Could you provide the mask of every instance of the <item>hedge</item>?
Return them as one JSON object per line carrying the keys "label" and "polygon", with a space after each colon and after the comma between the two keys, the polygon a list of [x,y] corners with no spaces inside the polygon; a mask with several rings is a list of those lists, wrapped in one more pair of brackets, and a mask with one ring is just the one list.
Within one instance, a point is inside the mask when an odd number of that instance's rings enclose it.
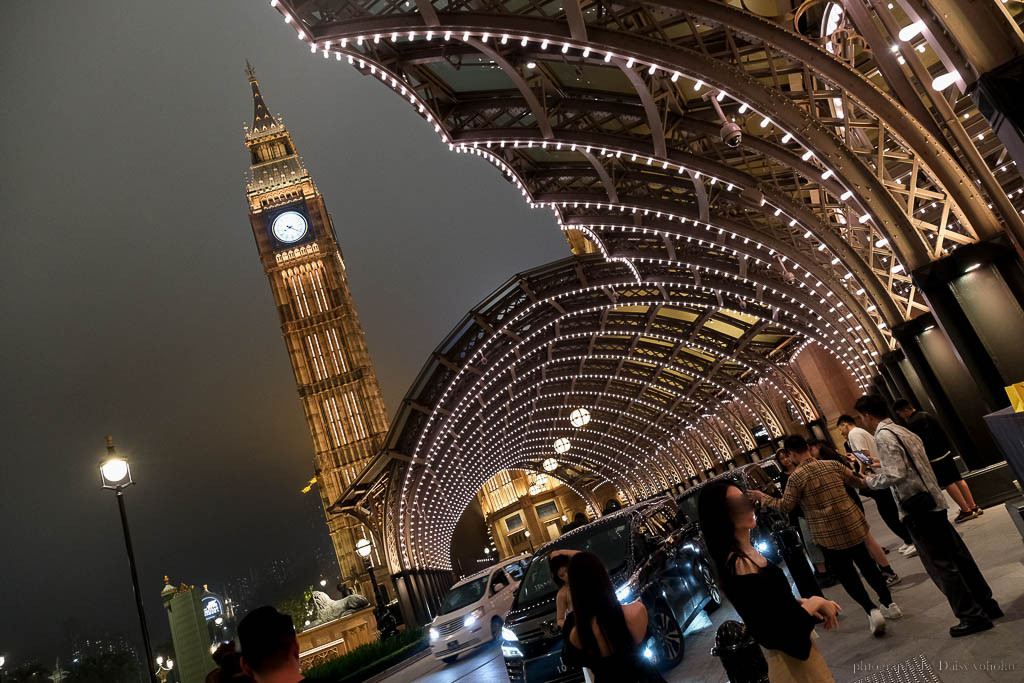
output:
{"label": "hedge", "polygon": [[346,654],[313,667],[305,673],[307,679],[313,683],[320,681],[335,683],[359,683],[389,668],[424,649],[427,645],[426,632],[421,628],[407,628],[394,636],[358,647]]}

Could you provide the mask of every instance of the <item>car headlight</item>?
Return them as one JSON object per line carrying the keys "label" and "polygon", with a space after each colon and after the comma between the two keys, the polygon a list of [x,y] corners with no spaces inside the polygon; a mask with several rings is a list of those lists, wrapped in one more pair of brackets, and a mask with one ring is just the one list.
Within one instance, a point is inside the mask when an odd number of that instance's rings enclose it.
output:
{"label": "car headlight", "polygon": [[484,612],[483,608],[481,607],[466,615],[464,619],[463,624],[465,628],[470,628],[476,623],[478,619],[482,617]]}
{"label": "car headlight", "polygon": [[503,645],[501,647],[503,656],[507,658],[521,658],[524,656],[521,650],[516,646]]}
{"label": "car headlight", "polygon": [[503,626],[501,630],[501,636],[503,640],[511,642],[518,642],[518,637],[512,630],[507,627]]}
{"label": "car headlight", "polygon": [[619,587],[615,592],[616,597],[620,603],[625,604],[628,599],[632,593],[632,588],[628,583]]}
{"label": "car headlight", "polygon": [[434,628],[430,628],[428,632],[429,634],[429,640],[432,642],[439,640],[439,635],[438,631]]}

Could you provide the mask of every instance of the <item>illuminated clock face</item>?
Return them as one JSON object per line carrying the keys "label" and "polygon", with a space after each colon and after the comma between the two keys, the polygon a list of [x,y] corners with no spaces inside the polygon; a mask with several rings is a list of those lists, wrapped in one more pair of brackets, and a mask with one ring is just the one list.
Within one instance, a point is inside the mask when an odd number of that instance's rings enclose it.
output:
{"label": "illuminated clock face", "polygon": [[301,214],[295,211],[287,211],[277,216],[274,220],[272,226],[272,232],[276,239],[283,243],[292,243],[302,238],[307,233],[307,221]]}

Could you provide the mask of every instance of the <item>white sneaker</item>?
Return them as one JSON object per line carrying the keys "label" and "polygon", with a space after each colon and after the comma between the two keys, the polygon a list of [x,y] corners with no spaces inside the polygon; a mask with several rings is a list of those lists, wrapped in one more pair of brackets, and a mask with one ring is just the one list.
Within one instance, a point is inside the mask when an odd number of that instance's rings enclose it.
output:
{"label": "white sneaker", "polygon": [[886,620],[891,619],[897,619],[903,616],[902,610],[900,608],[896,603],[892,603],[888,606],[881,606],[880,609],[881,614]]}
{"label": "white sneaker", "polygon": [[917,556],[918,552],[915,545],[908,545],[905,550],[899,550],[903,556],[908,558]]}
{"label": "white sneaker", "polygon": [[878,607],[870,611],[869,618],[869,624],[870,630],[874,636],[879,637],[885,633],[885,619]]}

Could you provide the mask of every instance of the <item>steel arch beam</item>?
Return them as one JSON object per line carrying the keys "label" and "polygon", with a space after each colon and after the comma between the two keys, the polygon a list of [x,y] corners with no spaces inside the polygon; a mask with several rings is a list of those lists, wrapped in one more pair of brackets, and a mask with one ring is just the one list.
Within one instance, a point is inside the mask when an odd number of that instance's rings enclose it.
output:
{"label": "steel arch beam", "polygon": [[[667,70],[677,70],[689,76],[700,79],[715,88],[739,95],[757,111],[768,114],[808,148],[818,151],[818,157],[832,159],[830,167],[850,184],[850,189],[877,218],[878,229],[887,237],[910,270],[928,262],[927,249],[908,220],[888,192],[858,158],[841,143],[830,129],[810,117],[794,103],[777,92],[769,90],[755,79],[736,68],[705,56],[689,48],[664,46],[629,35],[592,27],[588,31],[592,49],[602,50],[613,49],[617,56],[631,56],[646,62],[654,62]],[[458,32],[501,34],[511,30],[518,34],[560,43],[573,40],[561,23],[553,20],[519,16],[500,16],[501,25],[495,24],[499,17],[464,13],[438,15],[443,28]],[[346,22],[341,32],[320,28],[315,34],[315,40],[338,40],[368,34],[385,34],[420,26],[416,17],[388,16]]]}
{"label": "steel arch beam", "polygon": [[[649,147],[639,144],[634,140],[611,135],[585,134],[556,130],[550,142],[570,145],[599,147],[675,163],[720,178],[741,188],[755,190],[764,194],[772,205],[783,208],[787,214],[796,218],[801,226],[808,230],[833,253],[841,257],[843,263],[854,274],[857,281],[871,294],[870,299],[878,308],[884,322],[891,326],[903,320],[903,315],[896,307],[878,277],[848,243],[821,222],[817,215],[804,206],[766,187],[750,176],[733,168],[690,153],[674,150],[666,157],[657,157]],[[511,145],[513,140],[532,139],[531,131],[519,129],[478,129],[457,134],[453,138],[457,143],[469,146],[492,141]],[[774,241],[780,247],[775,250],[804,265],[807,256],[793,251],[792,247]],[[783,162],[798,168],[809,166],[794,154],[790,158],[781,157]],[[763,239],[754,236],[746,229],[749,239]],[[760,233],[764,239],[771,240],[770,234]],[[542,197],[535,197],[539,202],[548,201]],[[685,214],[685,210],[679,208],[678,213]],[[617,198],[612,203],[622,203]],[[875,326],[874,321],[870,321],[871,328]]]}

